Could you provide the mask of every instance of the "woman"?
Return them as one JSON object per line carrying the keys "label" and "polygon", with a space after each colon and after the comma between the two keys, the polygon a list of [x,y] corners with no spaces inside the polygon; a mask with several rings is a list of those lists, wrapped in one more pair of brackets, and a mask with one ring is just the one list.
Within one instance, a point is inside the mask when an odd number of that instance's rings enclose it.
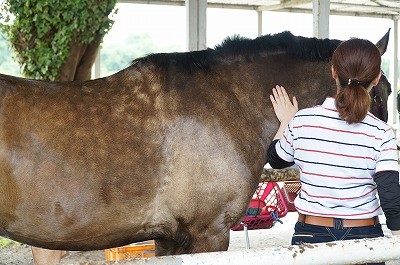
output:
{"label": "woman", "polygon": [[301,191],[295,200],[295,206],[299,214],[291,244],[327,242],[337,240],[382,237],[383,233],[378,217],[383,211],[386,217],[388,228],[395,234],[399,234],[400,226],[400,191],[396,144],[396,139],[390,126],[368,113],[370,103],[369,90],[379,82],[381,74],[380,68],[381,56],[376,46],[367,40],[359,39],[351,39],[340,44],[333,54],[331,72],[337,86],[337,94],[335,98],[328,97],[322,105],[298,111],[298,106],[295,96],[292,103],[283,87],[277,85],[270,97],[276,114],[281,124],[268,151],[268,161],[273,168],[283,168],[295,164],[300,168]]}

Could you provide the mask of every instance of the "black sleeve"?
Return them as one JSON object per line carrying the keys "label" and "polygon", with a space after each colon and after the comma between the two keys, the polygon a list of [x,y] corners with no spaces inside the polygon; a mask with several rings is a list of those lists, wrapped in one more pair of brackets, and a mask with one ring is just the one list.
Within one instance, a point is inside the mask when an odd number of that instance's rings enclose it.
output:
{"label": "black sleeve", "polygon": [[387,227],[391,230],[400,230],[400,194],[399,173],[396,171],[383,171],[375,174],[374,176],[374,180],[377,185],[377,188],[381,206],[383,210],[386,217],[386,221]]}
{"label": "black sleeve", "polygon": [[274,140],[270,145],[267,152],[267,161],[273,169],[280,169],[289,167],[293,165],[295,163],[286,161],[279,157],[279,156],[276,151],[276,147],[275,149],[276,143],[280,140]]}

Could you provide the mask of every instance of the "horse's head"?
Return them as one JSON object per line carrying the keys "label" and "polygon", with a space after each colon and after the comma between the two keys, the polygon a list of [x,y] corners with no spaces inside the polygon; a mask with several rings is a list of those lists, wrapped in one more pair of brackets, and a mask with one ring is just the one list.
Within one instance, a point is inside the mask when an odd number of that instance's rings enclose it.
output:
{"label": "horse's head", "polygon": [[[383,121],[387,122],[388,118],[388,114],[387,101],[389,96],[391,92],[391,85],[386,77],[382,71],[382,75],[378,84],[378,85],[372,88],[370,93],[371,99],[371,105],[370,112],[375,116]],[[376,43],[376,45],[380,51],[381,55],[385,53],[388,45],[390,28],[387,33]]]}
{"label": "horse's head", "polygon": [[387,103],[389,95],[391,94],[391,85],[386,77],[382,71],[382,75],[379,82],[376,86],[372,88],[370,92],[371,100],[371,106],[370,111],[373,115],[382,120],[386,122],[388,121],[388,103]]}

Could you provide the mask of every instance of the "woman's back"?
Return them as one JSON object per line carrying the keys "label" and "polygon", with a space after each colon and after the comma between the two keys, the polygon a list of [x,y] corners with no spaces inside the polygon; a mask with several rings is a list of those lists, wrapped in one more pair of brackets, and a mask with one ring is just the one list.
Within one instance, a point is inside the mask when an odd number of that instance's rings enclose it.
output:
{"label": "woman's back", "polygon": [[333,98],[327,98],[323,105],[299,111],[289,126],[291,133],[287,137],[294,137],[288,141],[293,143],[293,148],[282,145],[283,151],[288,152],[293,149],[294,162],[299,166],[301,171],[302,191],[296,201],[296,206],[300,212],[322,216],[333,216],[341,218],[368,218],[381,213],[376,195],[376,186],[372,177],[375,172],[376,166],[385,167],[386,160],[381,160],[395,155],[396,151],[385,147],[388,140],[394,141],[394,137],[389,126],[369,113],[361,123],[350,124],[340,119]]}
{"label": "woman's back", "polygon": [[400,235],[400,192],[398,158],[395,137],[392,128],[369,113],[368,110],[371,100],[368,93],[378,82],[381,76],[380,65],[381,61],[379,49],[368,40],[352,39],[340,44],[333,53],[331,73],[337,87],[336,98],[327,98],[321,106],[302,110],[296,113],[298,106],[296,98],[291,102],[284,88],[278,85],[272,91],[271,100],[280,125],[272,143],[268,150],[268,161],[273,168],[281,168],[296,164],[300,169],[301,191],[295,201],[295,206],[299,214],[298,221],[295,226],[291,244],[317,243],[353,239],[382,237],[384,234],[378,218],[379,214],[385,213],[387,227],[395,234]]}

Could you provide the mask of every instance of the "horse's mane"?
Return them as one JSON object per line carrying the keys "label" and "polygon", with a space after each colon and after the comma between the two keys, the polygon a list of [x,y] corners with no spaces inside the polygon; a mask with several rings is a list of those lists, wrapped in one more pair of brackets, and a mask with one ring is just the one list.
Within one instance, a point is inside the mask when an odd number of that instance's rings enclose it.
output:
{"label": "horse's mane", "polygon": [[261,36],[254,39],[245,38],[237,35],[227,38],[220,44],[215,46],[214,49],[209,49],[198,51],[176,53],[158,53],[139,58],[132,61],[132,65],[139,63],[152,63],[164,69],[168,69],[170,65],[186,71],[190,71],[195,69],[208,70],[216,61],[218,57],[231,56],[243,56],[248,59],[254,58],[262,53],[271,53],[280,52],[288,54],[294,57],[310,61],[329,61],[336,47],[342,41],[333,39],[326,39],[308,38],[300,36],[295,36],[287,30],[278,34]]}

